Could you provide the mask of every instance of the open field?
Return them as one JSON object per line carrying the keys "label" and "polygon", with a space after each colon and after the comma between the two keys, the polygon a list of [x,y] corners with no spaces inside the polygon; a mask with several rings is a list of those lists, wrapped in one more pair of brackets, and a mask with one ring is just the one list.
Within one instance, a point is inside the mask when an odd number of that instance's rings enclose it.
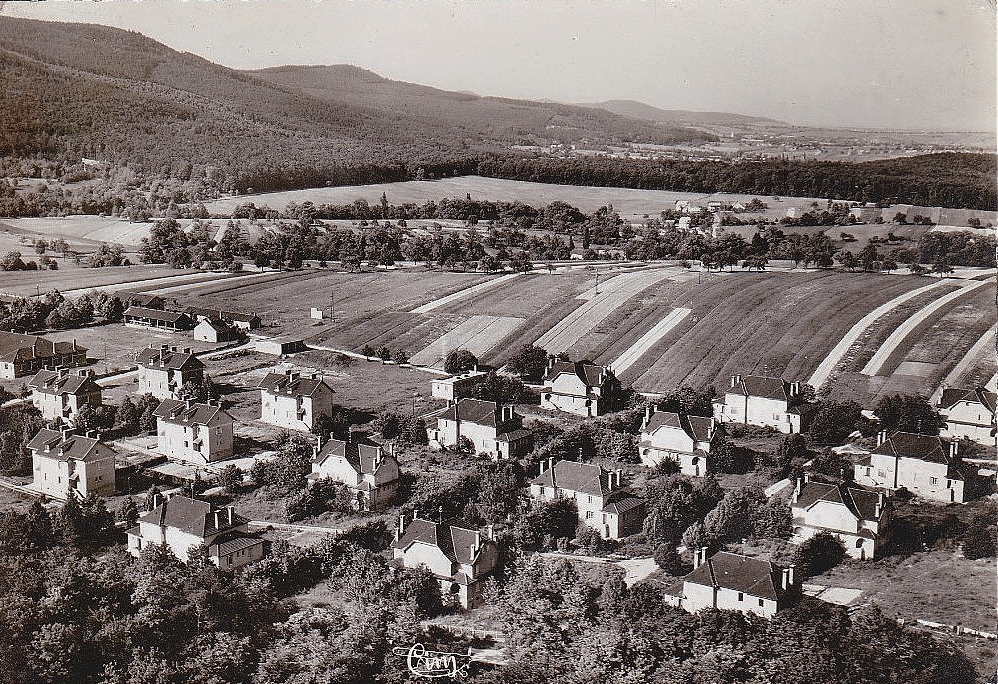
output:
{"label": "open field", "polygon": [[412,356],[411,362],[418,365],[442,369],[447,355],[457,349],[464,349],[482,358],[523,322],[520,318],[475,315],[444,334],[425,348]]}
{"label": "open field", "polygon": [[0,283],[0,293],[25,296],[57,290],[71,296],[77,296],[91,289],[100,289],[116,292],[129,292],[140,291],[195,281],[215,281],[225,279],[237,279],[245,277],[237,274],[179,270],[163,265],[135,265],[103,268],[76,268],[52,271],[27,271],[5,272]]}
{"label": "open field", "polygon": [[640,338],[622,354],[610,364],[616,373],[621,373],[627,370],[632,365],[657,342],[683,320],[692,311],[684,308],[676,308],[668,314],[649,331]]}
{"label": "open field", "polygon": [[[236,311],[255,312],[268,324],[279,325],[285,332],[313,335],[328,344],[335,344],[335,333],[361,324],[378,313],[407,311],[420,305],[490,279],[486,274],[417,270],[406,270],[351,273],[321,270],[296,272],[258,282],[234,282],[230,288],[213,285],[187,290],[183,297],[184,303],[191,306],[218,307]],[[334,321],[324,320],[320,323],[309,318],[310,308],[323,308],[327,317],[332,303]]]}

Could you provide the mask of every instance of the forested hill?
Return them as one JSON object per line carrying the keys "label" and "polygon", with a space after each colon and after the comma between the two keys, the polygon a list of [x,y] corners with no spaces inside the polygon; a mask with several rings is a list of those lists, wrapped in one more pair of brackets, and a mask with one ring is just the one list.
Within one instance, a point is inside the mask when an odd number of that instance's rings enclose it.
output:
{"label": "forested hill", "polygon": [[580,137],[609,142],[637,139],[654,142],[697,141],[711,137],[689,129],[638,122],[599,110],[475,97],[390,81],[351,67],[283,68],[257,73],[235,71],[171,49],[137,33],[96,25],[55,23],[0,17],[0,126],[0,156],[42,153],[73,159],[88,157],[157,173],[174,165],[213,166],[230,181],[222,186],[245,187],[256,179],[258,188],[404,178],[419,165],[439,164],[450,172],[466,168],[471,155],[515,142],[566,141]]}

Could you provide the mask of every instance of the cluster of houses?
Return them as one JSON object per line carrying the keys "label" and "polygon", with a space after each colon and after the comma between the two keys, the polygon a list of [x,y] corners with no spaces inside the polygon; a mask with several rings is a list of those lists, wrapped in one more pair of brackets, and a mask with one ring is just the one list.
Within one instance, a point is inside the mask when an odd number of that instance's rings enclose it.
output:
{"label": "cluster of houses", "polygon": [[[959,439],[994,443],[996,395],[984,389],[945,389],[935,400],[946,426],[941,436],[881,432],[875,448],[855,463],[851,479],[836,481],[807,476],[795,483],[789,504],[797,543],[823,532],[840,538],[850,558],[876,559],[890,536],[892,494],[902,487],[924,499],[961,504],[977,495],[978,474],[959,457]],[[803,430],[801,408],[807,400],[800,383],[769,377],[736,375],[712,403],[712,416],[706,417],[648,408],[641,423],[638,451],[642,464],[651,468],[668,460],[689,477],[702,477],[712,472],[712,452],[734,425],[768,427],[788,435]],[[233,417],[217,403],[189,400],[185,388],[205,381],[205,365],[190,348],[163,345],[144,348],[138,356],[138,393],[156,395],[156,451],[168,458],[195,464],[215,463],[234,457]],[[801,590],[794,568],[722,551],[708,557],[706,549],[696,549],[693,571],[664,590],[667,603],[693,612],[710,606],[769,617],[796,600]],[[477,369],[431,381],[431,394],[448,405],[428,415],[427,438],[432,448],[468,451],[497,460],[521,459],[533,449],[533,436],[513,406],[474,398],[487,374]],[[482,604],[484,581],[494,572],[499,558],[494,532],[461,522],[419,516],[400,518],[391,547],[397,563],[407,567],[426,566],[463,607]],[[236,568],[264,556],[264,543],[236,511],[182,496],[158,499],[127,534],[129,552],[138,556],[146,546],[165,544],[184,561],[192,547],[204,545],[212,562],[223,568]],[[578,509],[579,521],[606,539],[620,539],[641,531],[647,503],[630,489],[621,472],[592,463],[548,459],[529,482],[529,495],[538,502],[570,498]],[[37,337],[0,333],[0,376],[13,377],[35,373],[28,383],[34,403],[45,417],[71,423],[83,408],[101,406],[101,388],[87,369],[70,370],[86,363],[86,349]],[[96,433],[80,434],[65,428],[41,431],[30,440],[35,490],[51,497],[115,493],[115,453]],[[330,479],[346,486],[355,510],[379,511],[397,504],[400,468],[392,443],[381,444],[352,434],[348,440],[319,436],[312,458],[309,483]],[[543,376],[539,408],[589,419],[621,409],[625,391],[610,366],[551,359]],[[335,391],[320,374],[285,368],[268,373],[259,383],[262,422],[288,430],[315,431],[332,417]],[[190,308],[179,312],[167,311],[160,297],[141,297],[129,302],[125,324],[167,330],[201,330],[205,340],[222,341],[258,327],[260,318],[222,311]]]}

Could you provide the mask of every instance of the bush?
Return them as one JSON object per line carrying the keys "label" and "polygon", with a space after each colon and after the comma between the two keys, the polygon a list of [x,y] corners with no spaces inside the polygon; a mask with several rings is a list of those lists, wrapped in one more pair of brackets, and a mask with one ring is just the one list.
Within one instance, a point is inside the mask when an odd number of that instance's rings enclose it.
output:
{"label": "bush", "polygon": [[654,559],[657,565],[667,573],[672,576],[682,576],[686,574],[688,570],[688,566],[683,563],[681,558],[673,544],[666,543],[658,545],[654,552]]}
{"label": "bush", "polygon": [[218,476],[218,485],[222,487],[226,493],[234,493],[238,491],[242,483],[243,477],[243,473],[238,467],[233,464],[228,464]]}
{"label": "bush", "polygon": [[836,566],[844,560],[846,556],[845,548],[839,539],[828,533],[819,533],[801,544],[795,555],[794,562],[803,577],[809,577],[820,574]]}
{"label": "bush", "polygon": [[998,546],[998,531],[993,508],[990,514],[977,514],[970,522],[962,538],[963,554],[967,559],[973,560],[982,558],[995,557]]}

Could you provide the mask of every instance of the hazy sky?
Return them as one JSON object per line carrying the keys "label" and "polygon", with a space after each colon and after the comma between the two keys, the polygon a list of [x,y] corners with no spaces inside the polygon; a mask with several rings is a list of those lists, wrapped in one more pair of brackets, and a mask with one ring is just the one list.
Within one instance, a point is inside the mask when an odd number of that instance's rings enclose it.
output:
{"label": "hazy sky", "polygon": [[354,64],[394,79],[497,96],[579,102],[632,98],[663,108],[730,111],[810,124],[992,131],[996,120],[996,14],[990,0],[766,0],[580,1],[520,0],[448,2],[442,0],[354,1],[254,0],[239,1],[111,0],[101,2],[6,3],[2,14],[45,19],[100,23],[136,30],[170,46],[234,68],[256,68],[285,64]]}

